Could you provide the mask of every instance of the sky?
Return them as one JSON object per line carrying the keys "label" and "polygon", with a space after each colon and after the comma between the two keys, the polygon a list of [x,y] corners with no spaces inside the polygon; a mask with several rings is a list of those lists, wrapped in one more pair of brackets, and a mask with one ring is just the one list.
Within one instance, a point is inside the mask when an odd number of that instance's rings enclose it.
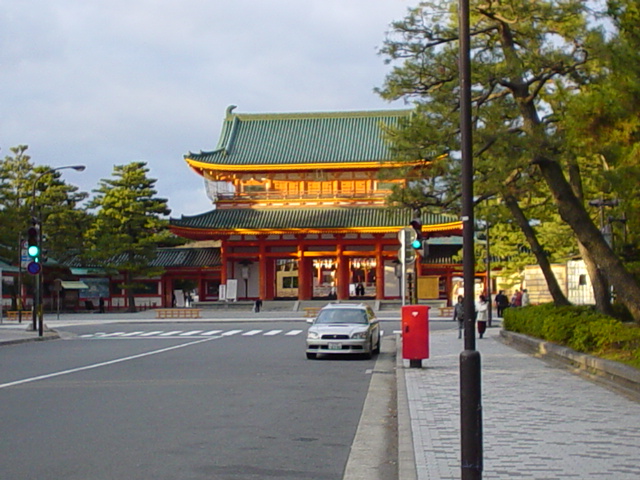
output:
{"label": "sky", "polygon": [[202,178],[187,168],[184,154],[215,149],[227,106],[236,105],[235,113],[270,113],[392,109],[405,107],[401,102],[388,103],[372,91],[382,85],[391,68],[378,53],[392,22],[403,18],[415,0],[0,0],[0,156],[9,155],[11,146],[27,145],[33,164],[50,166],[85,165],[86,171],[62,170],[62,179],[90,193],[102,179],[112,178],[113,166],[142,160],[148,164],[150,178],[156,179],[157,196],[168,199],[172,218],[201,213],[213,209],[206,195]]}

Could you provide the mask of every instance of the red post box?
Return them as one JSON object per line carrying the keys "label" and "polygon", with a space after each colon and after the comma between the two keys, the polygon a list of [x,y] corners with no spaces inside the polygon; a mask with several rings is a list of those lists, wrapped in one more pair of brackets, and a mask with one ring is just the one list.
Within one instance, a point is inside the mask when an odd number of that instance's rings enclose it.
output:
{"label": "red post box", "polygon": [[410,305],[402,307],[402,351],[403,359],[409,359],[411,367],[421,367],[423,359],[429,358],[429,306],[425,305]]}

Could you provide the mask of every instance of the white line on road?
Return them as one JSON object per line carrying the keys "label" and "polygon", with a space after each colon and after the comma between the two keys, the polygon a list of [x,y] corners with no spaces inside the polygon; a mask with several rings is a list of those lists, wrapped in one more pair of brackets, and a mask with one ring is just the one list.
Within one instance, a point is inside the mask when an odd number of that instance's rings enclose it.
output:
{"label": "white line on road", "polygon": [[204,332],[200,335],[203,336],[207,336],[214,335],[218,334],[222,332],[222,330],[211,330],[213,331]]}
{"label": "white line on road", "polygon": [[180,334],[180,336],[190,336],[198,334],[203,332],[203,330],[193,330],[195,331],[191,331],[185,332]]}
{"label": "white line on road", "polygon": [[172,331],[163,333],[159,336],[170,336],[178,334],[182,332],[181,330],[179,331]]}
{"label": "white line on road", "polygon": [[287,336],[293,336],[298,335],[303,332],[301,331],[303,330],[291,330],[284,335]]}
{"label": "white line on road", "polygon": [[205,342],[220,338],[221,337],[211,337],[207,338],[201,339],[195,341],[148,352],[99,363],[71,369],[38,376],[15,381],[3,384],[0,384],[0,389],[9,387],[38,381],[83,371],[111,365],[149,356],[155,355],[166,352],[199,344]]}
{"label": "white line on road", "polygon": [[241,334],[244,336],[253,336],[258,334],[262,332],[264,330],[251,330]]}
{"label": "white line on road", "polygon": [[163,333],[163,331],[152,331],[150,332],[146,332],[139,336],[143,337],[152,336],[157,335]]}
{"label": "white line on road", "polygon": [[121,336],[123,337],[127,337],[139,335],[145,332],[143,331],[136,331],[128,333],[127,333]]}
{"label": "white line on road", "polygon": [[274,336],[280,334],[278,333],[282,333],[282,330],[272,330],[263,334],[265,335],[263,336]]}
{"label": "white line on road", "polygon": [[232,330],[225,332],[220,335],[222,336],[230,336],[235,335],[242,332],[242,330]]}

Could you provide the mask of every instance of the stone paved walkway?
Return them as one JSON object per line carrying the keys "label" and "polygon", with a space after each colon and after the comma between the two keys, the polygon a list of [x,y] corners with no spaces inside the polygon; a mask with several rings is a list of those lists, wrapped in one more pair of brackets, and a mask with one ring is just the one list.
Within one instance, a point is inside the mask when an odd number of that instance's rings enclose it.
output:
{"label": "stone paved walkway", "polygon": [[[482,360],[482,388],[484,468],[482,478],[488,480],[524,478],[529,479],[640,480],[640,404],[628,399],[580,377],[502,344],[496,328],[488,330],[489,336],[476,341]],[[423,362],[424,368],[404,368],[413,435],[418,480],[447,480],[460,478],[459,357],[464,345],[453,330],[431,333],[431,358]]]}

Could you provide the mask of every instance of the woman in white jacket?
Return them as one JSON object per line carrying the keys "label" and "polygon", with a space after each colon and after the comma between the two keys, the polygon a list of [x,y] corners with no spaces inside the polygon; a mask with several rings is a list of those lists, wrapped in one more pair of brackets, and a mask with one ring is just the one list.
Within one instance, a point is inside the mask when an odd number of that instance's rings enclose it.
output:
{"label": "woman in white jacket", "polygon": [[483,338],[483,336],[486,330],[486,326],[488,317],[488,304],[486,296],[480,294],[479,300],[476,304],[476,320],[479,336],[479,338]]}

